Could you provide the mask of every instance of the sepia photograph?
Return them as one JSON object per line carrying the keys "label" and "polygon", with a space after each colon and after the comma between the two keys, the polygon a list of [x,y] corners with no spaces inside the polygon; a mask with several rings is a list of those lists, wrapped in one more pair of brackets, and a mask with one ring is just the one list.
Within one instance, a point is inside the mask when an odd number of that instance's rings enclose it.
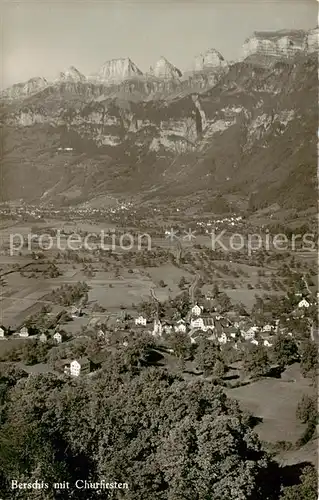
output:
{"label": "sepia photograph", "polygon": [[319,345],[318,220],[318,61],[319,39],[318,0],[0,0],[1,32],[0,123],[0,500],[318,500],[318,349]]}

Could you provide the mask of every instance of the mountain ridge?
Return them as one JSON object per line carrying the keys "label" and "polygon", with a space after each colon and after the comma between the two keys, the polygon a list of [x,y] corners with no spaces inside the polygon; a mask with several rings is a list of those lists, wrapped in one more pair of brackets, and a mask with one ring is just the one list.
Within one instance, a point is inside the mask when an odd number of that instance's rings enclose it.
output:
{"label": "mountain ridge", "polygon": [[[183,72],[171,63],[162,55],[150,72],[142,72],[129,57],[109,59],[94,73],[86,76],[73,66],[64,72],[60,72],[58,80],[65,81],[70,80],[100,84],[111,86],[115,84],[124,84],[128,81],[141,79],[147,82],[151,78],[157,78],[165,81],[178,79],[185,80],[191,75],[197,75],[206,71],[227,70],[228,63],[217,49],[211,48],[194,57],[192,68]],[[254,55],[260,56],[285,57],[289,58],[301,53],[307,54],[318,51],[319,28],[307,30],[255,31],[250,37],[246,39],[243,46],[241,60]],[[14,99],[35,93],[40,90],[55,83],[43,77],[33,77],[27,81],[15,84],[3,90],[0,94],[0,99]]]}
{"label": "mountain ridge", "polygon": [[[1,173],[3,181],[2,200],[22,198],[34,202],[63,204],[84,202],[107,193],[121,196],[130,195],[172,203],[185,198],[232,196],[257,209],[256,197],[250,201],[252,192],[258,192],[260,207],[278,201],[285,208],[297,203],[301,206],[314,206],[316,198],[317,116],[317,77],[318,61],[315,53],[299,52],[289,58],[266,56],[265,62],[261,62],[252,56],[222,68],[195,72],[187,79],[135,79],[106,88],[102,83],[65,81],[46,87],[39,92],[11,102],[4,102],[0,117],[3,134]],[[204,78],[208,76],[214,79],[213,84]]]}

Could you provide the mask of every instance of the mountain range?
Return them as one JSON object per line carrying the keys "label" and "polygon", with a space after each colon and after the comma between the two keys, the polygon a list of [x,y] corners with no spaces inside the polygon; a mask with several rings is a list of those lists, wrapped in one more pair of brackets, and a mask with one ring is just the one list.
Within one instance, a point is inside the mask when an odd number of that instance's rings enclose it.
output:
{"label": "mountain range", "polygon": [[316,201],[317,117],[317,74],[318,28],[309,31],[285,30],[274,32],[256,32],[244,43],[241,60],[229,63],[216,49],[210,49],[194,59],[191,70],[184,73],[162,56],[145,74],[128,58],[106,61],[94,74],[86,76],[73,66],[60,73],[53,82],[39,76],[13,86],[1,92],[1,110],[0,119],[2,131],[1,170],[2,179],[1,200],[21,199],[38,203],[69,204],[95,200],[111,193],[117,196],[134,195],[137,199],[168,203],[210,202],[223,195],[225,203],[257,209],[276,203],[285,208],[294,207],[310,208]]}

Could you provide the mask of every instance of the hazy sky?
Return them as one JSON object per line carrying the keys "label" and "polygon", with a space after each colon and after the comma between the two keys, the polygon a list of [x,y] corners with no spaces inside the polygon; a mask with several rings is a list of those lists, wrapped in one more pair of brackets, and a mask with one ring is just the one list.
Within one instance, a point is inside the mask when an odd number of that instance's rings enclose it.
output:
{"label": "hazy sky", "polygon": [[1,6],[2,28],[2,51],[1,55],[2,71],[2,88],[37,75],[52,78],[72,64],[86,75],[95,72],[106,60],[129,56],[143,72],[162,55],[182,70],[192,67],[194,55],[213,47],[220,51],[226,59],[238,58],[243,41],[255,30],[273,30],[287,28],[311,28],[317,24],[318,1],[314,0],[279,0],[275,1],[253,0],[249,1],[233,0],[208,0],[200,2],[160,1],[129,2],[125,0],[113,1],[49,1],[45,0],[16,2],[2,0]]}

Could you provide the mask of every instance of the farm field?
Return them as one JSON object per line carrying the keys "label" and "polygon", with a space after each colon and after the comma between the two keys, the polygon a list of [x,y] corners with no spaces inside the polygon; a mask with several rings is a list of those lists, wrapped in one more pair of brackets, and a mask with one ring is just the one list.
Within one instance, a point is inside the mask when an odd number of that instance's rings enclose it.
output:
{"label": "farm field", "polygon": [[1,323],[8,325],[14,325],[18,327],[27,317],[41,309],[46,301],[45,296],[49,294],[57,285],[50,280],[42,280],[23,278],[17,273],[12,273],[6,277],[6,285],[2,290],[0,297],[0,311]]}
{"label": "farm field", "polygon": [[[173,297],[180,293],[181,289],[177,286],[183,276],[190,284],[194,278],[194,275],[190,273],[171,264],[167,264],[156,267],[146,267],[145,269],[146,273],[150,276],[154,284],[154,290],[156,293],[157,298],[161,301],[167,300],[169,297]],[[159,283],[162,279],[166,286],[160,288]]]}
{"label": "farm field", "polygon": [[29,339],[9,338],[11,339],[0,339],[0,356],[1,356],[15,348],[21,346],[25,343],[29,341]]}
{"label": "farm field", "polygon": [[[246,410],[262,420],[255,428],[255,430],[262,441],[273,443],[280,441],[288,441],[294,443],[299,439],[306,428],[306,425],[299,422],[296,417],[296,411],[297,405],[304,394],[311,396],[316,395],[316,390],[311,384],[310,380],[302,377],[299,364],[294,364],[286,369],[282,374],[280,379],[272,378],[262,379],[244,386],[231,389],[224,389],[228,396],[237,400],[240,404],[241,408]],[[305,449],[301,448],[300,452],[304,455],[305,459],[312,461],[314,460],[313,448],[310,441]],[[296,458],[296,451],[289,451],[278,454],[282,460],[290,459],[290,461]],[[298,462],[300,460],[298,449]]]}
{"label": "farm field", "polygon": [[97,276],[87,282],[90,288],[89,293],[89,301],[96,302],[108,310],[119,310],[123,306],[126,308],[131,308],[132,303],[137,303],[144,299],[150,299],[150,291],[153,285],[151,281],[147,279],[142,279],[139,277],[111,279],[104,278],[102,273],[97,273]]}

